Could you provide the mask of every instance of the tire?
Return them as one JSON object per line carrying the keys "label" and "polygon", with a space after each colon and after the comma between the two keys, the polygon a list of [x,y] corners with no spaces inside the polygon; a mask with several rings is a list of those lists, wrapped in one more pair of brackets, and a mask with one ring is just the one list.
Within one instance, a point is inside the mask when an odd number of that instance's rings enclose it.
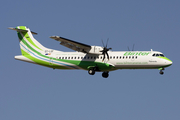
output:
{"label": "tire", "polygon": [[165,73],[162,71],[158,72],[162,75]]}
{"label": "tire", "polygon": [[88,72],[90,75],[94,75],[95,73],[96,72],[92,69],[89,69]]}
{"label": "tire", "polygon": [[102,77],[107,78],[108,78],[109,74],[108,72],[103,72],[102,75]]}

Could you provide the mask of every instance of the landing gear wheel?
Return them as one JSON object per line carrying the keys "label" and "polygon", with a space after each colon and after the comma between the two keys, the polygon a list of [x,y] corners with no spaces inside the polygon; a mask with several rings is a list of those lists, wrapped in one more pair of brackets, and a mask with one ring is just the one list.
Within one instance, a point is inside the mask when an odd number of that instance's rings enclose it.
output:
{"label": "landing gear wheel", "polygon": [[94,75],[95,74],[95,70],[91,69],[89,69],[88,72],[90,75]]}
{"label": "landing gear wheel", "polygon": [[162,75],[165,73],[162,71],[158,72]]}
{"label": "landing gear wheel", "polygon": [[102,77],[107,78],[109,75],[109,73],[107,72],[103,72],[102,75]]}

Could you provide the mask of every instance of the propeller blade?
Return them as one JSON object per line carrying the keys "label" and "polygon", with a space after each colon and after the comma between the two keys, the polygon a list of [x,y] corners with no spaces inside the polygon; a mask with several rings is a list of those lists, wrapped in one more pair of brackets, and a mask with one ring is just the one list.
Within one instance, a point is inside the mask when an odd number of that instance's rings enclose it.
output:
{"label": "propeller blade", "polygon": [[132,52],[133,50],[134,52],[134,48],[135,44],[133,44]]}
{"label": "propeller blade", "polygon": [[105,47],[104,44],[103,40],[101,40],[103,45],[103,47]]}
{"label": "propeller blade", "polygon": [[113,48],[108,48],[108,50],[111,50]]}
{"label": "propeller blade", "polygon": [[128,47],[129,52],[130,50],[128,45]]}
{"label": "propeller blade", "polygon": [[106,49],[108,44],[109,39],[108,37],[106,44]]}
{"label": "propeller blade", "polygon": [[129,45],[128,48],[129,51],[134,51],[134,48],[135,44],[133,44],[132,50],[129,49]]}
{"label": "propeller blade", "polygon": [[103,54],[103,60],[102,60],[103,62],[105,58],[105,54]]}
{"label": "propeller blade", "polygon": [[109,56],[107,52],[106,53],[108,59],[109,61]]}

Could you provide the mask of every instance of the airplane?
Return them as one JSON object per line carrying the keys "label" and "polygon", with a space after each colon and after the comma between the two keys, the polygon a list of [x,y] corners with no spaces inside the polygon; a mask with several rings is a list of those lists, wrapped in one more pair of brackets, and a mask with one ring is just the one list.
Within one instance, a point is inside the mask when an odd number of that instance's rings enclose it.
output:
{"label": "airplane", "polygon": [[107,42],[105,46],[102,40],[103,46],[104,47],[98,46],[92,46],[78,42],[65,38],[57,36],[53,36],[49,37],[57,41],[62,45],[75,51],[76,52],[65,52],[52,49],[45,47],[36,40],[33,36],[33,34],[36,35],[37,33],[31,31],[28,27],[24,26],[18,26],[15,28],[10,27],[9,29],[17,31],[17,35],[18,35],[21,52],[22,55],[19,55],[15,56],[15,59],[27,62],[32,63],[51,68],[56,69],[62,69],[67,70],[72,69],[76,70],[79,69],[83,70],[87,70],[90,75],[94,75],[97,72],[102,72],[102,77],[106,78],[109,76],[109,72],[112,71],[120,69],[158,69],[161,71],[159,72],[162,76],[164,74],[163,69],[164,71],[166,67],[168,67],[172,65],[172,61],[166,57],[165,57],[163,53],[156,51],[150,50],[152,51],[111,51],[112,48],[107,48]]}

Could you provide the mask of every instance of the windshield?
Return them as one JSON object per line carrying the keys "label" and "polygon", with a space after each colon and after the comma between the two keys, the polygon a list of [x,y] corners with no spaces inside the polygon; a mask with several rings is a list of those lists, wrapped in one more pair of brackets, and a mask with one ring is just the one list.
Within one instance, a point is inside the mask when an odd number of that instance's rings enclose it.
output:
{"label": "windshield", "polygon": [[155,53],[151,56],[155,56],[153,57],[158,56],[165,57],[163,54]]}

